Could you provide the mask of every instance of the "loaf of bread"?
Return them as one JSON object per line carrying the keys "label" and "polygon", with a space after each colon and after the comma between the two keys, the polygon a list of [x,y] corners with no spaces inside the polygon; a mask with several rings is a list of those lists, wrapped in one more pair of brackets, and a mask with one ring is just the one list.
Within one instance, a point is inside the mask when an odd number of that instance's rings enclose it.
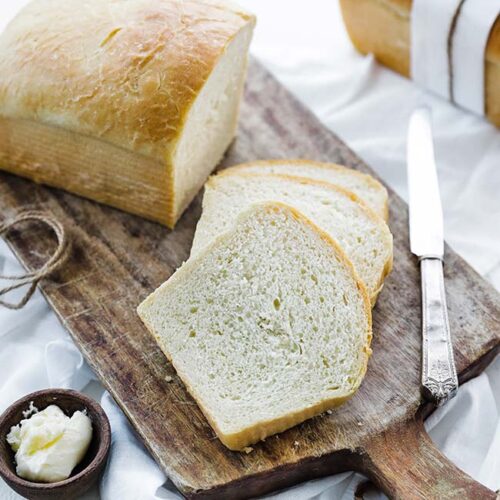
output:
{"label": "loaf of bread", "polygon": [[352,193],[330,183],[277,174],[253,173],[241,173],[236,169],[229,169],[220,174],[212,177],[206,182],[203,203],[203,212],[197,226],[192,248],[191,255],[196,255],[219,235],[230,229],[239,214],[255,203],[269,201],[276,201],[285,203],[300,211],[315,224],[337,241],[353,264],[360,277],[366,285],[371,299],[374,304],[386,276],[392,268],[392,236],[384,220],[365,205]]}
{"label": "loaf of bread", "polygon": [[36,181],[58,187],[165,224],[172,227],[221,158],[234,136],[247,63],[247,54],[255,20],[252,15],[222,0],[32,0],[0,35],[0,168]]}
{"label": "loaf of bread", "polygon": [[280,160],[264,160],[251,162],[226,169],[223,173],[229,173],[237,170],[241,173],[266,173],[290,175],[327,182],[340,186],[354,193],[361,200],[386,221],[388,217],[388,194],[385,187],[371,176],[341,165],[300,159],[296,160]]}
{"label": "loaf of bread", "polygon": [[[410,20],[412,4],[412,0],[340,0],[344,21],[351,40],[357,49],[364,54],[373,53],[378,61],[405,76],[410,77]],[[500,16],[494,25],[490,34],[485,53],[485,90],[486,115],[491,122],[500,128]]]}
{"label": "loaf of bread", "polygon": [[159,344],[223,443],[232,450],[240,450],[275,433],[282,431],[345,401],[357,390],[365,374],[370,353],[371,329],[371,307],[365,287],[339,246],[326,234],[292,208],[276,202],[251,207],[239,217],[231,230],[218,238],[193,257],[139,306],[138,313]]}

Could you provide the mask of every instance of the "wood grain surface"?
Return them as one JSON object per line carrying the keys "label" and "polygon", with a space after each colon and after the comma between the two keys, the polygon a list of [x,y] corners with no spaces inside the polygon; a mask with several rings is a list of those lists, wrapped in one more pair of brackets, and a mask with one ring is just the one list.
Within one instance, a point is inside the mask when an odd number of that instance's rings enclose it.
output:
{"label": "wood grain surface", "polygon": [[[136,314],[136,306],[187,258],[200,210],[200,194],[173,230],[54,189],[46,188],[8,174],[0,174],[0,211],[5,220],[25,209],[48,210],[61,219],[70,231],[74,241],[71,258],[56,278],[43,284],[44,294],[96,373],[115,398],[161,467],[185,495],[218,498],[243,498],[280,488],[301,480],[350,469],[363,471],[395,498],[423,498],[416,488],[404,489],[405,471],[392,475],[391,457],[408,458],[408,485],[413,486],[427,473],[444,477],[440,498],[457,498],[457,492],[467,492],[459,498],[471,498],[462,484],[469,480],[450,464],[440,469],[446,459],[433,449],[434,462],[425,470],[425,451],[433,448],[421,431],[421,447],[416,444],[405,453],[402,428],[409,432],[430,409],[422,406],[419,390],[421,340],[420,328],[420,292],[418,263],[408,250],[407,205],[390,191],[390,224],[395,242],[394,270],[387,280],[373,314],[374,328],[373,354],[365,381],[357,394],[349,402],[329,415],[320,416],[255,446],[250,454],[231,452],[221,444]],[[368,167],[294,98],[256,62],[252,60],[237,138],[222,163],[223,167],[255,159],[299,157],[341,163],[372,174]],[[445,270],[450,322],[457,365],[461,381],[482,370],[499,349],[500,305],[498,293],[447,247]],[[25,266],[36,267],[52,252],[54,243],[49,233],[33,224],[29,231],[17,230],[10,234],[9,243]],[[421,475],[412,473],[410,464],[419,469]]]}

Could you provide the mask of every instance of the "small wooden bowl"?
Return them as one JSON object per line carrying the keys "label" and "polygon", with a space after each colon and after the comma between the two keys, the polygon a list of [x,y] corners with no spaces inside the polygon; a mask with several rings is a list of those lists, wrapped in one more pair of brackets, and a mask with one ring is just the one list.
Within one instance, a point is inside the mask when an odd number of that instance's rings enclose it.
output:
{"label": "small wooden bowl", "polygon": [[[96,482],[103,470],[110,450],[111,436],[110,424],[106,415],[100,405],[85,395],[76,391],[61,389],[49,389],[32,393],[13,403],[0,417],[0,474],[5,481],[14,491],[28,499],[48,499],[73,498],[84,493]],[[24,417],[22,412],[29,408],[30,402],[41,411],[51,404],[58,405],[69,417],[77,410],[86,410],[92,424],[92,440],[88,450],[81,462],[77,465],[68,479],[52,483],[41,483],[24,480],[15,473],[15,455],[7,441],[6,437],[12,426],[17,425]]]}

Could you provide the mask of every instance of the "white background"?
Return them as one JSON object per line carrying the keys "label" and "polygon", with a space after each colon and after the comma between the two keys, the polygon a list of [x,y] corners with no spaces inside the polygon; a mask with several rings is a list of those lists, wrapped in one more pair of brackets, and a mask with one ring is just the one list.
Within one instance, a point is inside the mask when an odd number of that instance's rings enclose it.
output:
{"label": "white background", "polygon": [[[406,198],[405,152],[407,121],[416,103],[427,102],[433,107],[435,144],[444,210],[446,239],[469,263],[500,290],[500,132],[486,121],[427,94],[408,81],[375,63],[371,57],[360,56],[352,47],[342,24],[339,8],[335,0],[248,0],[240,2],[257,14],[259,19],[251,51],[332,130],[336,133],[380,174],[384,180]],[[38,292],[22,312],[0,310],[0,412],[16,399],[31,391],[52,386],[82,388],[101,400],[112,422],[114,443],[111,462],[101,483],[87,498],[125,499],[178,498],[171,486],[132,434],[124,418],[86,366],[77,350]],[[427,425],[435,442],[456,464],[493,489],[500,489],[500,363],[498,359],[483,375],[462,387],[457,398],[432,416]],[[278,498],[295,499],[325,499],[350,498],[359,476],[351,474],[343,474],[306,484],[282,493]],[[0,29],[27,2],[23,0],[0,0]],[[13,272],[18,266],[6,247],[0,242],[0,272]],[[0,481],[0,499],[16,498]]]}

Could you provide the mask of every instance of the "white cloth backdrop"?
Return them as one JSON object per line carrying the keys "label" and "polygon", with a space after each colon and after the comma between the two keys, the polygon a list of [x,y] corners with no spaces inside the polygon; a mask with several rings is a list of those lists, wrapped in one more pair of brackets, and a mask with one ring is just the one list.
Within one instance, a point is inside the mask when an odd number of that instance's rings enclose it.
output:
{"label": "white cloth backdrop", "polygon": [[[385,181],[406,198],[405,153],[405,136],[409,115],[416,103],[425,100],[432,105],[437,158],[445,216],[445,228],[447,241],[499,290],[500,287],[500,132],[481,118],[455,108],[438,98],[427,95],[410,82],[376,64],[372,58],[359,55],[351,45],[342,24],[339,8],[335,0],[244,0],[245,4],[259,16],[252,52],[330,128],[342,138],[382,176]],[[111,421],[113,436],[111,460],[100,484],[85,498],[112,500],[180,498],[141,444],[137,441],[124,416],[98,382],[38,291],[21,313],[0,309],[0,412],[16,399],[32,391],[53,386],[80,389],[100,399]],[[492,489],[500,489],[500,360],[498,359],[482,375],[462,387],[457,397],[444,408],[434,413],[426,424],[432,437],[443,452],[461,468]],[[304,484],[272,496],[281,499],[351,499],[360,477],[349,472]],[[27,0],[1,0],[0,5],[0,29]],[[21,269],[5,245],[0,242],[0,269],[6,273]],[[0,482],[0,499],[18,498],[4,483]]]}

